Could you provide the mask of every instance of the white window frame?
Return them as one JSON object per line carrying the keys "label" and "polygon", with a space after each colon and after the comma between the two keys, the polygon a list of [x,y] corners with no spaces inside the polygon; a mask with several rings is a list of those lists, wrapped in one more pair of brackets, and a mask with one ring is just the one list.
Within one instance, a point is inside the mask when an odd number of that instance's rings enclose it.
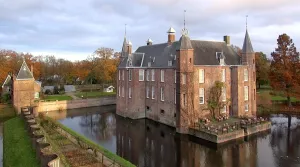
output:
{"label": "white window frame", "polygon": [[226,113],[227,109],[227,108],[226,104],[222,109],[221,107],[221,113]]}
{"label": "white window frame", "polygon": [[132,90],[130,86],[129,88],[128,92],[129,90],[128,97],[131,98],[132,98],[132,91],[131,93]]}
{"label": "white window frame", "polygon": [[248,112],[249,110],[249,104],[245,104],[244,107],[245,112]]}
{"label": "white window frame", "polygon": [[151,81],[155,81],[155,70],[153,68],[151,71]]}
{"label": "white window frame", "polygon": [[122,90],[122,97],[125,97],[125,90],[123,85]]}
{"label": "white window frame", "polygon": [[172,66],[172,60],[169,60],[168,62],[168,66]]}
{"label": "white window frame", "polygon": [[204,83],[205,81],[205,74],[204,69],[199,69],[199,83]]}
{"label": "white window frame", "polygon": [[149,86],[146,86],[146,98],[149,98]]}
{"label": "white window frame", "polygon": [[204,104],[205,103],[204,96],[205,98],[204,88],[199,88],[199,104]]}
{"label": "white window frame", "polygon": [[122,79],[124,82],[125,71],[126,70],[122,70]]}
{"label": "white window frame", "polygon": [[160,70],[161,78],[161,82],[164,82],[164,70]]}
{"label": "white window frame", "polygon": [[244,69],[244,81],[248,81],[249,76],[248,69]]}
{"label": "white window frame", "polygon": [[226,69],[222,69],[222,82],[226,82]]}
{"label": "white window frame", "polygon": [[149,81],[150,70],[146,70],[146,80]]}
{"label": "white window frame", "polygon": [[160,88],[161,96],[161,101],[164,101],[164,88],[162,87]]}
{"label": "white window frame", "polygon": [[144,81],[144,69],[139,69],[139,81]]}
{"label": "white window frame", "polygon": [[182,74],[182,84],[186,84],[186,74]]}
{"label": "white window frame", "polygon": [[222,90],[222,101],[225,102],[226,100],[226,87],[223,87]]}
{"label": "white window frame", "polygon": [[128,74],[129,81],[132,81],[132,70],[130,68]]}
{"label": "white window frame", "polygon": [[176,104],[176,88],[174,88],[174,104]]}
{"label": "white window frame", "polygon": [[154,86],[151,87],[152,93],[152,99],[155,99],[155,90]]}
{"label": "white window frame", "polygon": [[119,81],[121,78],[121,70],[119,70]]}
{"label": "white window frame", "polygon": [[247,101],[248,101],[249,97],[249,90],[248,86],[244,86],[244,100]]}
{"label": "white window frame", "polygon": [[118,90],[119,98],[121,95],[121,87],[120,85]]}

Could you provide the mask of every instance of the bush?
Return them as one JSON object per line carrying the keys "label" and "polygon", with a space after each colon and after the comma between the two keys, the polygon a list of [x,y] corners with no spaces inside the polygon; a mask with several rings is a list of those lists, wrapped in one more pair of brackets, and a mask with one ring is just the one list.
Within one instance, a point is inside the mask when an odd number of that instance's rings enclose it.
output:
{"label": "bush", "polygon": [[3,103],[6,103],[10,101],[11,99],[11,95],[8,93],[4,94],[1,98],[1,102]]}
{"label": "bush", "polygon": [[54,94],[59,94],[59,90],[57,86],[54,86],[53,93]]}
{"label": "bush", "polygon": [[45,94],[47,95],[51,95],[52,93],[50,89],[46,89]]}

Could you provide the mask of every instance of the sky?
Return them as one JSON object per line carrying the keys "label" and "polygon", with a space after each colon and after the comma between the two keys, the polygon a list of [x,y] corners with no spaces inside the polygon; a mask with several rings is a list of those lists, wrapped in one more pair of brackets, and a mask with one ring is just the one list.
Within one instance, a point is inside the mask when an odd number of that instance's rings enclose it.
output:
{"label": "sky", "polygon": [[277,39],[280,34],[287,33],[293,40],[296,46],[300,48],[300,0],[294,0],[185,0],[74,0],[0,0],[0,49],[8,49],[20,52],[29,52],[35,55],[52,55],[74,61],[86,59],[86,57],[94,52],[98,47],[107,47],[112,48],[116,51],[120,51],[124,37],[125,24],[127,24],[127,38],[133,43],[133,51],[140,46],[145,45],[148,38],[153,39],[153,44],[158,43],[163,43],[167,41],[167,30],[172,26],[176,31],[176,41],[180,38],[184,20],[184,10],[186,10],[186,27],[189,31],[190,38],[196,40],[205,40],[222,41],[225,34],[231,36],[231,44],[242,47],[246,26],[246,15],[248,15],[248,31],[255,51],[262,51],[269,56],[271,52],[275,50],[277,43]]}

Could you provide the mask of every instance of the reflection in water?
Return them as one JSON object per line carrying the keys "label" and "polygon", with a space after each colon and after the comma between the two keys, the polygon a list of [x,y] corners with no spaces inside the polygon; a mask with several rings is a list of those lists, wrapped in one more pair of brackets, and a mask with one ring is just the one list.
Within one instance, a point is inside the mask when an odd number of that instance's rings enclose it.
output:
{"label": "reflection in water", "polygon": [[192,138],[186,135],[182,135],[176,134],[175,129],[168,126],[144,119],[138,120],[125,119],[114,114],[115,108],[111,107],[105,107],[89,109],[72,110],[64,114],[66,118],[60,117],[62,123],[122,157],[141,167],[240,167],[269,167],[278,166],[276,167],[300,166],[300,119],[295,117],[291,119],[291,126],[288,134],[288,118],[281,116],[271,117],[272,125],[271,132],[266,132],[237,141],[221,145],[210,144],[198,139]]}

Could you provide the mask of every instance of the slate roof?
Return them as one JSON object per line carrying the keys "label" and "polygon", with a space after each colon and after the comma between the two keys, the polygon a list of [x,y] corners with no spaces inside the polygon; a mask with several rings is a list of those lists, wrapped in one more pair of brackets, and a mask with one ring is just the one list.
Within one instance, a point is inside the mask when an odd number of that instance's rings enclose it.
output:
{"label": "slate roof", "polygon": [[5,86],[11,86],[12,82],[11,77],[11,75],[8,75],[5,80],[2,86],[2,88]]}
{"label": "slate roof", "polygon": [[[225,57],[225,64],[230,65],[240,65],[240,58],[231,46],[227,46],[225,42],[206,41],[194,40],[187,40],[188,37],[184,37],[179,40],[181,41],[176,41],[169,45],[166,43],[156,44],[144,46],[139,47],[136,52],[132,54],[133,57],[137,56],[137,58],[133,58],[134,62],[131,67],[141,67],[138,65],[142,64],[142,67],[148,67],[148,62],[151,62],[151,67],[164,68],[174,68],[176,65],[175,57],[176,59],[176,50],[181,47],[185,49],[194,48],[194,65],[220,65],[219,59],[217,57],[217,52],[222,52]],[[130,59],[130,55],[122,60],[119,66],[121,68],[128,67],[128,59]],[[172,61],[172,66],[168,66],[168,61]],[[143,52],[143,60],[139,57]],[[139,54],[134,55],[138,52]]]}
{"label": "slate roof", "polygon": [[29,80],[34,79],[34,78],[25,61],[24,61],[20,69],[16,79],[19,80]]}
{"label": "slate roof", "polygon": [[254,52],[251,42],[249,35],[247,30],[246,29],[246,34],[245,35],[243,47],[242,52],[245,53],[254,53]]}

